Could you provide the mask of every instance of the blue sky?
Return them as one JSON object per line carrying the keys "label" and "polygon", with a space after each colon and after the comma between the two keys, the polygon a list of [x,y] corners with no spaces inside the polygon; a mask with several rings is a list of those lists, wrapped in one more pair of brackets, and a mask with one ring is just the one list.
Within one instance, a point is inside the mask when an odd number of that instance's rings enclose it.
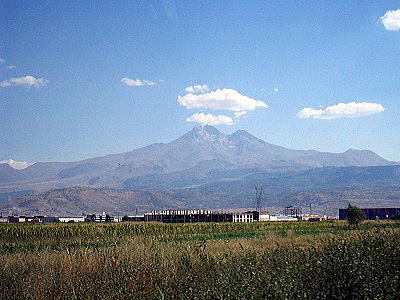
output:
{"label": "blue sky", "polygon": [[313,149],[321,151],[342,152],[350,148],[373,150],[387,159],[400,161],[400,22],[399,1],[164,1],[1,1],[0,7],[0,160],[12,159],[22,161],[70,161],[127,151],[156,142],[168,142],[200,124],[191,121],[215,124],[222,132],[229,133],[243,129],[271,143],[295,149]]}

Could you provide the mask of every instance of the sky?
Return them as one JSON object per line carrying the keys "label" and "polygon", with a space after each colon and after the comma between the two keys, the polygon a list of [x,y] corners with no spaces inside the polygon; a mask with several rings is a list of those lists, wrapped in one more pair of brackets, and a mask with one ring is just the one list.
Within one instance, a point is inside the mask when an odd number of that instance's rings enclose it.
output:
{"label": "sky", "polygon": [[270,143],[294,149],[314,149],[319,151],[342,152],[350,148],[373,150],[386,159],[400,161],[400,1],[341,1],[184,1],[162,0],[124,1],[4,1],[0,1],[0,161],[34,162],[45,161],[72,161],[127,151],[153,143],[171,141],[199,124],[212,124],[227,135],[241,128]]}

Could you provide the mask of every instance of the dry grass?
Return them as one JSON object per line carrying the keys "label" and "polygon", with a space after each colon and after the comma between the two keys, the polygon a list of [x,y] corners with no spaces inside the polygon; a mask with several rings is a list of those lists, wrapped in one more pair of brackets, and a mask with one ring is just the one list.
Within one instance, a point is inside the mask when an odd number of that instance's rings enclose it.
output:
{"label": "dry grass", "polygon": [[[349,230],[344,224],[317,224],[301,223],[289,225],[249,225],[222,226],[208,225],[190,227],[173,225],[169,228],[163,225],[158,228],[152,223],[147,232],[129,228],[121,227],[110,229],[102,225],[89,225],[91,230],[71,226],[65,237],[59,235],[57,226],[44,226],[46,231],[40,226],[23,228],[28,232],[36,230],[41,233],[14,238],[10,233],[0,237],[0,278],[0,299],[125,299],[129,298],[144,299],[199,299],[278,298],[282,299],[309,298],[360,298],[395,299],[399,297],[400,267],[400,228],[395,224],[366,224],[357,229]],[[76,235],[69,234],[75,229]]]}

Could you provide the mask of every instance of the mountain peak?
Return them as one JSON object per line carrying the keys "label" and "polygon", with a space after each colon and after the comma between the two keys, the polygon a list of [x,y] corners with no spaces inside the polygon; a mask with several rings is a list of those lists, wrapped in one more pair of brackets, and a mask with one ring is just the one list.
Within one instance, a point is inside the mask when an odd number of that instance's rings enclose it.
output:
{"label": "mountain peak", "polygon": [[237,139],[250,141],[257,142],[262,141],[256,137],[248,132],[244,130],[238,130],[236,131],[230,135],[229,136],[229,137],[237,140]]}
{"label": "mountain peak", "polygon": [[179,138],[173,142],[177,141],[187,143],[191,141],[195,142],[197,143],[201,141],[210,142],[214,142],[224,137],[225,135],[219,131],[219,130],[212,126],[208,125],[203,125],[195,127]]}
{"label": "mountain peak", "polygon": [[222,136],[224,136],[224,134],[214,127],[209,125],[203,125],[195,127],[188,133],[197,138],[198,139],[199,138],[203,140],[210,141],[214,141],[218,139]]}
{"label": "mountain peak", "polygon": [[236,131],[232,134],[230,135],[233,136],[249,136],[253,137],[253,135],[252,135],[246,131],[245,130],[241,130],[241,129]]}
{"label": "mountain peak", "polygon": [[200,133],[200,134],[205,133],[213,135],[218,135],[222,134],[219,130],[214,127],[210,125],[199,125],[201,126],[194,127],[192,130],[193,132]]}

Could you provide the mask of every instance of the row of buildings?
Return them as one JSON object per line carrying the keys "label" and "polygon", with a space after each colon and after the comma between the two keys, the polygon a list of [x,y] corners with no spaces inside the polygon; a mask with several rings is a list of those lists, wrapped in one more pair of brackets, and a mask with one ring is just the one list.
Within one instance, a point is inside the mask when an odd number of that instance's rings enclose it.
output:
{"label": "row of buildings", "polygon": [[[116,222],[150,222],[173,223],[226,222],[232,222],[236,223],[286,221],[303,221],[320,222],[329,218],[316,215],[303,214],[300,207],[289,206],[284,209],[282,214],[271,214],[267,212],[252,211],[240,212],[218,212],[210,210],[166,210],[156,211],[128,216],[114,216],[104,213],[79,216],[58,217],[50,216],[10,216],[4,217],[0,214],[0,223],[45,223],[56,222],[67,223],[90,222],[96,222],[100,223],[105,222],[109,223]],[[364,219],[369,220],[377,220],[400,219],[400,208],[363,208]],[[339,209],[339,220],[346,220],[347,216],[347,209]]]}
{"label": "row of buildings", "polygon": [[0,216],[0,223],[53,223],[57,222],[66,223],[91,222],[119,222],[123,219],[121,217],[113,216],[104,213],[97,215],[95,214],[79,216],[65,216],[61,217],[53,216],[8,216],[6,217]]}
{"label": "row of buildings", "polygon": [[101,214],[94,214],[81,216],[65,217],[39,216],[16,216],[0,217],[0,222],[19,223],[33,222],[34,223],[60,222],[65,223],[90,222],[120,222],[124,221],[129,222],[148,222],[177,223],[222,222],[231,222],[238,223],[280,221],[323,221],[322,217],[299,214],[300,209],[291,207],[286,207],[283,214],[270,214],[266,212],[253,211],[239,212],[218,212],[210,210],[168,210],[154,211],[142,214],[121,217],[119,216],[113,216],[105,213]]}

